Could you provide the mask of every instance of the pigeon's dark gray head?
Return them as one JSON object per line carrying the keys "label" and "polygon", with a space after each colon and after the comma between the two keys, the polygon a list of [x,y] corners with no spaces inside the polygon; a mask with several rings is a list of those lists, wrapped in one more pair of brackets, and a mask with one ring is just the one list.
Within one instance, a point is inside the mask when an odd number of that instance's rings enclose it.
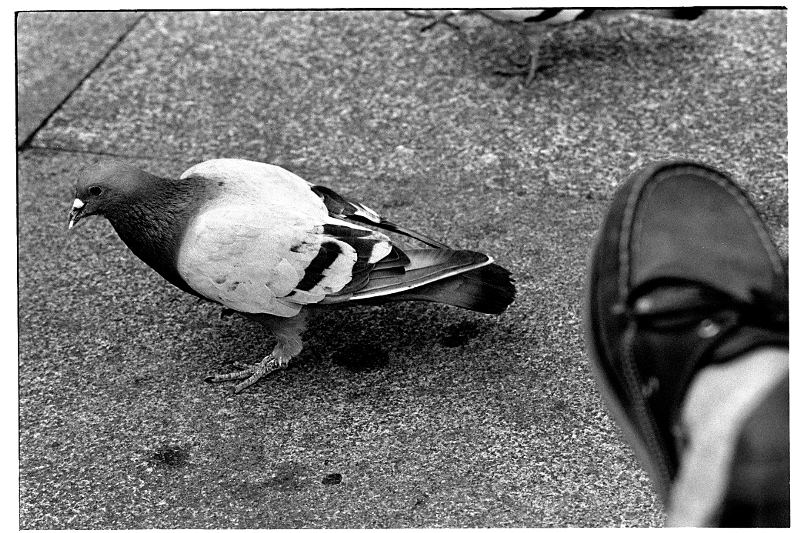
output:
{"label": "pigeon's dark gray head", "polygon": [[75,188],[75,197],[70,214],[69,228],[72,228],[80,219],[95,215],[106,215],[113,210],[146,198],[148,193],[148,189],[152,187],[153,181],[156,177],[135,167],[119,163],[99,163],[84,170],[78,178]]}

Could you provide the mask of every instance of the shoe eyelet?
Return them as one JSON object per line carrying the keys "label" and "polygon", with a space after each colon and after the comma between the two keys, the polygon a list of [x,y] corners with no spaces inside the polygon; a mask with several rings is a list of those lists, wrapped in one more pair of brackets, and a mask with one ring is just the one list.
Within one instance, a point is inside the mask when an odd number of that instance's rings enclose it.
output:
{"label": "shoe eyelet", "polygon": [[634,305],[634,309],[637,314],[643,315],[648,313],[653,310],[654,304],[651,298],[644,297],[637,300]]}
{"label": "shoe eyelet", "polygon": [[711,338],[715,336],[720,332],[721,328],[717,323],[710,319],[704,319],[699,325],[697,329],[697,333],[700,337],[705,338]]}
{"label": "shoe eyelet", "polygon": [[612,306],[611,311],[612,314],[619,316],[623,315],[627,313],[627,307],[624,303],[620,302],[617,302]]}

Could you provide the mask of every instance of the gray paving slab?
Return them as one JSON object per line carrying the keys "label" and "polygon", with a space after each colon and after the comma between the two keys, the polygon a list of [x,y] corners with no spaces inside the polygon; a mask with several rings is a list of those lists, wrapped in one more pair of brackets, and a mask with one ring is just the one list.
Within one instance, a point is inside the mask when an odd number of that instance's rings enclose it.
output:
{"label": "gray paving slab", "polygon": [[[615,187],[633,169],[656,157],[692,157],[726,168],[749,190],[786,254],[788,231],[785,11],[714,11],[692,24],[665,24],[634,16],[606,26],[578,25],[548,38],[545,55],[553,64],[530,89],[491,70],[520,46],[501,29],[467,22],[461,37],[443,28],[420,35],[419,22],[398,12],[149,13],[50,120],[19,159],[21,523],[24,528],[644,526],[663,525],[663,513],[646,476],[608,417],[587,369],[580,323],[580,293],[588,244]],[[211,157],[242,157],[281,164],[307,178],[358,198],[389,216],[459,246],[487,251],[516,274],[520,299],[498,319],[424,303],[353,309],[321,315],[313,321],[305,352],[291,367],[234,398],[224,386],[205,384],[201,378],[238,360],[257,361],[271,342],[266,332],[238,317],[219,319],[217,309],[171,288],[126,250],[107,223],[95,220],[65,232],[74,173],[100,157],[132,160],[152,172],[175,176],[192,163]],[[333,474],[342,475],[339,484],[322,483]]]}
{"label": "gray paving slab", "polygon": [[143,15],[132,12],[100,12],[96,13],[66,12],[21,12],[17,14],[16,27],[18,104],[17,109],[18,146],[24,144],[114,46],[133,26]]}
{"label": "gray paving slab", "polygon": [[[267,334],[240,318],[220,320],[216,309],[167,286],[127,251],[105,222],[93,221],[70,233],[64,228],[72,175],[88,161],[85,156],[29,151],[22,159],[20,179],[21,233],[21,370],[22,524],[31,528],[180,527],[455,527],[635,523],[656,524],[661,515],[647,482],[607,416],[586,370],[577,311],[581,263],[598,208],[575,197],[521,214],[518,222],[540,236],[515,244],[482,206],[487,197],[472,196],[445,210],[475,210],[470,232],[489,231],[500,243],[499,258],[516,249],[516,258],[504,261],[519,274],[520,301],[501,318],[486,318],[455,309],[417,304],[347,310],[323,315],[313,321],[306,350],[289,371],[278,374],[235,398],[226,386],[204,384],[203,376],[230,366],[232,360],[256,361],[270,344]],[[405,208],[433,218],[436,208],[419,196]],[[551,233],[544,230],[567,211],[573,220]],[[321,483],[329,473],[343,476],[339,486]]]}

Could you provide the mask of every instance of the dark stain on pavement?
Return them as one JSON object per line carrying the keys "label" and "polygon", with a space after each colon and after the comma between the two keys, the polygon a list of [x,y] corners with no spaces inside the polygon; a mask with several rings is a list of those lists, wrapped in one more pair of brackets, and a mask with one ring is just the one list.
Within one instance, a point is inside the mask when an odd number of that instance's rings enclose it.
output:
{"label": "dark stain on pavement", "polygon": [[151,455],[150,462],[159,465],[176,468],[185,466],[188,462],[189,456],[189,450],[177,445],[162,445]]}
{"label": "dark stain on pavement", "polygon": [[353,344],[338,351],[332,355],[333,361],[336,364],[352,371],[368,371],[378,369],[384,367],[388,362],[389,356],[385,349],[377,342],[364,342],[366,343]]}
{"label": "dark stain on pavement", "polygon": [[301,483],[302,468],[298,465],[291,462],[279,464],[275,469],[274,476],[263,484],[267,487],[276,490],[293,492],[300,489]]}
{"label": "dark stain on pavement", "polygon": [[342,479],[342,475],[338,473],[332,473],[324,476],[322,480],[322,485],[337,485],[341,483]]}
{"label": "dark stain on pavement", "polygon": [[462,346],[466,344],[472,339],[480,335],[483,326],[480,322],[472,320],[465,320],[445,329],[445,334],[439,342],[444,346],[450,348]]}

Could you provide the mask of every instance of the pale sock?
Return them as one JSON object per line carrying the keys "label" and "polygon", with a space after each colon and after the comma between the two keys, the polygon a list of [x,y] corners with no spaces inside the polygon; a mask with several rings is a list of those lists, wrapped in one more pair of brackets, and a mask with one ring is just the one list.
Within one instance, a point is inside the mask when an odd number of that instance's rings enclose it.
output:
{"label": "pale sock", "polygon": [[672,527],[712,525],[726,491],[733,457],[742,427],[750,415],[769,393],[789,373],[788,350],[774,347],[765,347],[741,356],[728,363],[712,365],[701,370],[692,382],[683,405],[681,422],[689,444],[681,453],[681,465],[671,490],[670,502],[667,507],[667,525]]}

